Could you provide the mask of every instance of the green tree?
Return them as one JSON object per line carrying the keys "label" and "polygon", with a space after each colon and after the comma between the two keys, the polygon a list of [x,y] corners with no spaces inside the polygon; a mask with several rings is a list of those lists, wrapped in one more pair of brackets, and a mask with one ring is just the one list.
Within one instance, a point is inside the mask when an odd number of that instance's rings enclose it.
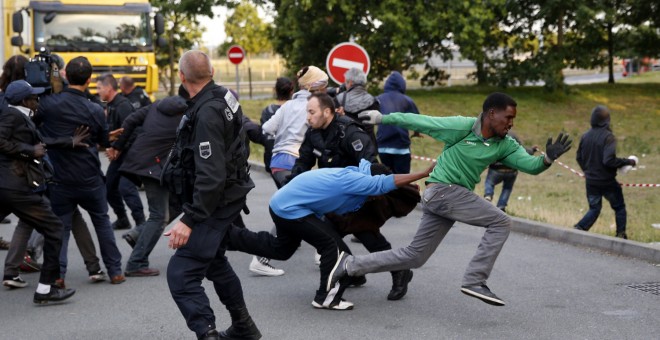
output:
{"label": "green tree", "polygon": [[[396,0],[372,0],[358,1],[336,0],[272,0],[276,14],[275,18],[274,41],[275,50],[285,57],[288,69],[294,72],[306,65],[315,65],[323,68],[330,49],[339,43],[352,40],[365,48],[370,55],[371,65],[369,80],[375,82],[384,78],[393,70],[405,71],[413,65],[422,63],[433,55],[449,55],[449,48],[441,44],[449,32],[444,20],[437,20],[447,13],[440,2],[423,0],[400,1]],[[433,71],[432,65],[428,70]]]}
{"label": "green tree", "polygon": [[[247,61],[249,66],[251,55],[255,55],[267,52],[272,52],[271,35],[272,28],[270,24],[264,22],[258,15],[256,7],[247,1],[242,1],[228,17],[225,23],[225,32],[228,38],[228,43],[240,45],[246,52]],[[220,47],[225,47],[225,43]]]}
{"label": "green tree", "polygon": [[174,95],[176,91],[175,85],[178,80],[177,75],[177,64],[182,52],[200,43],[203,30],[199,25],[198,16],[204,16],[213,17],[212,6],[224,5],[230,7],[236,6],[238,1],[224,0],[181,0],[177,1],[159,0],[150,0],[150,2],[163,16],[165,20],[165,37],[168,45],[156,48],[157,60],[157,64],[159,67],[159,76],[161,80],[169,78],[169,87],[168,91],[170,95]]}

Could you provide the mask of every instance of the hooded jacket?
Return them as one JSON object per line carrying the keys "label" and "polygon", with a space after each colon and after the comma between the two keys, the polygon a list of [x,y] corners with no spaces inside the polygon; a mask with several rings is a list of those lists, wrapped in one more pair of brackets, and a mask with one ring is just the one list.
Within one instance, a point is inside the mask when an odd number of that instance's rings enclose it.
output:
{"label": "hooded jacket", "polygon": [[595,109],[592,113],[591,120],[591,124],[592,128],[581,137],[576,156],[576,160],[584,172],[586,180],[594,184],[608,184],[616,181],[617,168],[627,165],[632,165],[632,160],[616,157],[616,139],[611,130],[610,125],[610,115],[605,117],[600,114],[600,110]]}
{"label": "hooded jacket", "polygon": [[[399,72],[394,71],[387,79],[384,88],[384,93],[378,96],[378,100],[380,104],[380,112],[385,115],[395,112],[402,112],[419,114],[418,109],[412,99],[405,95],[406,89],[406,84],[405,80]],[[377,136],[377,144],[380,149],[386,148],[403,149],[409,149],[411,142],[409,135],[408,130],[397,126],[386,125],[382,125],[378,127]]]}
{"label": "hooded jacket", "polygon": [[[113,144],[113,148],[127,153],[122,165],[119,170],[135,181],[135,176],[141,176],[159,179],[161,171],[162,163],[166,160],[168,153],[176,138],[176,130],[187,106],[184,99],[179,96],[168,97],[142,108],[128,116],[123,123],[124,132],[117,141]],[[134,131],[141,126],[143,130],[138,134],[132,146],[126,151],[126,145]]]}

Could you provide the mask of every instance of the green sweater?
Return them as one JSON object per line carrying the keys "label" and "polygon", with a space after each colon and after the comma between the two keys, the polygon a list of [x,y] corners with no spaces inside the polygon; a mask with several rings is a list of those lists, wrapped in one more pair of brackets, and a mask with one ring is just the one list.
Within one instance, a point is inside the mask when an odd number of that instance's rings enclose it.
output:
{"label": "green sweater", "polygon": [[429,178],[428,182],[437,182],[460,185],[473,191],[475,186],[480,180],[480,174],[491,164],[498,161],[509,167],[531,174],[538,174],[549,168],[543,163],[544,156],[530,156],[519,143],[509,136],[504,138],[494,137],[485,140],[481,133],[481,122],[480,118],[456,116],[452,117],[433,117],[408,113],[393,113],[382,116],[382,124],[399,126],[411,130],[424,133],[446,144],[441,154],[437,159],[437,163]]}

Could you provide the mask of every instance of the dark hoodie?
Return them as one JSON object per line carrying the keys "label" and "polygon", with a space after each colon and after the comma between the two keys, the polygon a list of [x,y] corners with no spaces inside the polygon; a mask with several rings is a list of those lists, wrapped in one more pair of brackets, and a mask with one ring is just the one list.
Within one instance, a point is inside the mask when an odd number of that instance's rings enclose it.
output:
{"label": "dark hoodie", "polygon": [[587,182],[594,184],[610,184],[616,181],[617,168],[627,165],[632,165],[632,161],[628,159],[616,157],[616,139],[610,128],[610,117],[609,110],[603,106],[598,106],[592,111],[591,120],[591,124],[592,128],[585,133],[581,138],[577,152],[576,159],[581,168],[584,172]]}
{"label": "dark hoodie", "polygon": [[166,160],[168,153],[175,141],[177,128],[184,112],[187,107],[185,100],[179,96],[172,96],[157,101],[136,111],[125,119],[122,125],[124,131],[118,140],[113,144],[114,148],[120,151],[124,149],[129,136],[139,127],[144,127],[138,135],[135,141],[128,150],[120,170],[124,174],[135,181],[135,175],[159,179],[162,165]]}
{"label": "dark hoodie", "polygon": [[[395,71],[387,78],[384,88],[384,93],[378,96],[378,100],[380,103],[380,112],[385,115],[395,112],[413,113],[419,114],[418,109],[412,99],[405,95],[406,87],[406,82],[399,72]],[[379,125],[377,133],[377,144],[379,148],[387,148],[408,149],[411,143],[407,129],[391,125]]]}

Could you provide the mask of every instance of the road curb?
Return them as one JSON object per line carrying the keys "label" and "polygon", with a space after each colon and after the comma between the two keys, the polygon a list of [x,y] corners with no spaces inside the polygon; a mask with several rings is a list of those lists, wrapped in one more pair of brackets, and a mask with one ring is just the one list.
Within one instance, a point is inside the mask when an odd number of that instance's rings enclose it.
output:
{"label": "road curb", "polygon": [[[656,264],[660,264],[660,248],[653,247],[640,242],[632,241],[599,234],[576,230],[512,216],[512,231],[533,236],[583,247],[591,248],[610,253],[644,260]],[[265,171],[265,165],[261,163],[250,161],[251,169]],[[421,204],[416,207],[421,210]]]}
{"label": "road curb", "polygon": [[556,226],[546,223],[538,222],[516,217],[512,217],[512,231],[575,245],[596,249],[614,254],[626,256],[648,261],[652,263],[660,264],[660,249],[639,242],[617,238],[609,236]]}

